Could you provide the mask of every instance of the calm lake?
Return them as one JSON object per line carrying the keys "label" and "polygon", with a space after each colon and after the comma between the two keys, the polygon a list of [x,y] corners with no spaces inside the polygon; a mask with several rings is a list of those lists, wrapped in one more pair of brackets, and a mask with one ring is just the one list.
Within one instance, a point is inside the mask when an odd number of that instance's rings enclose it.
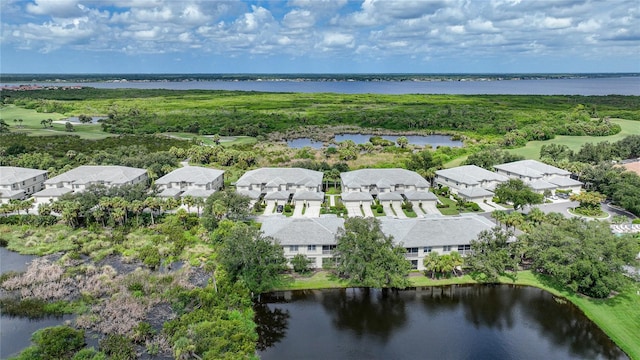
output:
{"label": "calm lake", "polygon": [[[465,94],[470,95],[489,94],[536,95],[640,95],[640,77],[612,77],[610,78],[590,78],[514,80],[474,81],[295,81],[291,80],[277,81],[222,81],[152,81],[100,82],[29,83],[50,86],[83,86],[99,88],[123,88],[187,90],[191,89],[206,90],[228,90],[274,92],[287,92],[320,93],[325,92],[349,94],[362,94],[366,93],[383,94]],[[15,85],[18,83],[3,83],[2,85]]]}
{"label": "calm lake", "polygon": [[[5,359],[18,353],[31,344],[30,340],[33,332],[41,328],[60,325],[66,320],[73,319],[73,316],[69,315],[62,317],[51,317],[35,320],[30,320],[27,318],[8,316],[0,313],[0,359]],[[11,271],[23,272],[27,269],[28,265],[35,256],[22,255],[8,250],[0,246],[0,273]]]}
{"label": "calm lake", "polygon": [[[464,145],[462,141],[456,140],[452,140],[450,135],[406,135],[409,144],[420,146],[430,146],[436,149],[438,146],[461,147]],[[287,140],[287,145],[292,148],[297,148],[310,147],[318,150],[324,146],[323,142],[315,141],[309,138],[298,138],[296,139]],[[335,136],[334,140],[337,142],[341,142],[346,140],[350,140],[357,144],[362,144],[367,143],[374,134],[340,134]],[[395,143],[397,139],[400,135],[390,136],[392,135],[382,135],[381,138],[391,141]]]}
{"label": "calm lake", "polygon": [[256,320],[260,336],[259,353],[262,359],[627,359],[626,355],[594,324],[589,320],[571,303],[556,299],[549,293],[535,288],[504,285],[496,286],[466,285],[462,286],[428,287],[396,292],[355,288],[280,292],[265,295],[256,308]]}

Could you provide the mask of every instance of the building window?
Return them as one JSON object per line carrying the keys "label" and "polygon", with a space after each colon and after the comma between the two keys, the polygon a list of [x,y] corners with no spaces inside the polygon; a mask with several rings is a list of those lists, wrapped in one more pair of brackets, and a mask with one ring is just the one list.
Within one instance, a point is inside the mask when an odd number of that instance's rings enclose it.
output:
{"label": "building window", "polygon": [[336,247],[336,245],[323,245],[322,249],[322,253],[326,255],[328,254],[329,255],[333,253],[333,251]]}
{"label": "building window", "polygon": [[298,245],[293,245],[289,246],[289,251],[292,252],[298,252]]}
{"label": "building window", "polygon": [[458,248],[458,253],[462,254],[460,255],[465,255],[470,252],[470,245],[459,245]]}
{"label": "building window", "polygon": [[427,254],[431,252],[432,250],[432,248],[430,247],[424,247],[423,250],[424,253]]}
{"label": "building window", "polygon": [[443,250],[444,252],[448,252],[451,251],[451,246],[443,246]]}
{"label": "building window", "polygon": [[316,250],[316,245],[308,245],[307,250],[309,252],[315,252]]}
{"label": "building window", "polygon": [[417,257],[418,255],[418,248],[416,247],[412,247],[414,248],[406,248],[407,252],[406,255],[409,257]]}
{"label": "building window", "polygon": [[411,260],[411,269],[416,270],[418,267],[418,260]]}

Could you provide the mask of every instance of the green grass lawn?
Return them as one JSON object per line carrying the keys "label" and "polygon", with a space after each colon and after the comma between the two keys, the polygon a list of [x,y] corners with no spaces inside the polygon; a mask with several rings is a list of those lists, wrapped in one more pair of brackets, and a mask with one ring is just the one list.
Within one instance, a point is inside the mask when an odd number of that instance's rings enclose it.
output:
{"label": "green grass lawn", "polygon": [[[609,136],[603,136],[599,137],[595,136],[557,136],[553,139],[544,141],[529,141],[525,147],[507,150],[513,154],[521,155],[528,159],[539,159],[540,149],[542,145],[554,143],[561,145],[567,145],[571,150],[575,151],[579,150],[582,145],[589,142],[594,143],[605,141],[614,142],[620,140],[629,135],[635,135],[640,134],[640,121],[617,119],[612,119],[611,121],[621,126],[621,132],[617,134]],[[449,167],[452,162],[451,162],[446,165]]]}
{"label": "green grass lawn", "polygon": [[[614,297],[607,299],[593,299],[574,293],[547,277],[535,274],[530,271],[520,271],[515,282],[506,277],[500,279],[501,283],[536,287],[547,291],[556,296],[566,298],[579,308],[590,319],[595,323],[632,359],[640,359],[640,306],[640,284],[636,283],[627,286],[624,291]],[[326,271],[320,271],[310,276],[290,278],[290,282],[287,286],[276,290],[292,290],[335,288],[348,287],[348,282],[337,279]],[[456,284],[472,284],[477,282],[468,275],[441,279],[431,279],[415,271],[410,277],[410,281],[413,287],[426,286],[440,286]]]}
{"label": "green grass lawn", "polygon": [[[11,132],[20,133],[25,133],[30,136],[78,135],[81,138],[94,140],[101,139],[117,135],[103,132],[102,127],[98,124],[74,124],[74,132],[66,132],[64,124],[60,124],[54,123],[52,127],[45,128],[40,122],[47,119],[51,119],[54,121],[59,121],[68,117],[58,113],[39,113],[34,110],[17,107],[12,105],[0,107],[0,119],[4,120],[10,127]],[[22,119],[23,123],[15,122],[18,119]]]}
{"label": "green grass lawn", "polygon": [[437,195],[438,198],[442,204],[450,206],[447,208],[438,208],[442,215],[459,215],[459,212],[456,207],[457,203],[451,199],[450,198]]}
{"label": "green grass lawn", "polygon": [[[243,145],[249,145],[254,144],[258,141],[255,137],[245,136],[221,136],[220,144],[224,146]],[[211,136],[206,136],[189,133],[172,132],[164,133],[163,134],[168,136],[185,140],[191,140],[194,138],[206,145],[215,145],[215,142],[213,141]]]}

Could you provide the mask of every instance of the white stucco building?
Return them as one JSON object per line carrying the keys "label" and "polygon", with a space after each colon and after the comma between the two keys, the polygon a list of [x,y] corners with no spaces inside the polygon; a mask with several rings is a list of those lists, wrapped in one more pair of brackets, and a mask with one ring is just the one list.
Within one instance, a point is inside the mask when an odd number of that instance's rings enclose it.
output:
{"label": "white stucco building", "polygon": [[514,162],[497,165],[494,166],[497,172],[510,178],[520,179],[528,185],[532,187],[536,192],[542,193],[547,190],[554,194],[556,190],[569,190],[575,193],[580,193],[583,184],[579,181],[570,178],[571,172],[534,160],[522,160]]}
{"label": "white stucco building", "polygon": [[507,176],[481,168],[475,165],[466,165],[448,169],[438,170],[434,180],[436,184],[443,186],[449,187],[451,192],[458,195],[468,201],[478,202],[489,201],[494,197],[493,191],[496,186],[509,180]]}
{"label": "white stucco building", "polygon": [[28,198],[33,194],[43,189],[44,187],[44,183],[47,179],[47,171],[34,169],[8,166],[0,166],[0,203],[7,203],[11,200],[23,200]]}
{"label": "white stucco building", "polygon": [[37,203],[45,203],[56,200],[62,195],[73,192],[81,192],[91,185],[102,185],[109,187],[128,185],[132,185],[148,181],[147,171],[143,169],[121,166],[81,166],[49,179],[44,182],[45,189],[38,192],[33,195]]}
{"label": "white stucco building", "polygon": [[216,191],[220,190],[224,185],[224,171],[220,170],[196,166],[186,166],[174,170],[155,181],[155,185],[157,185],[160,192],[158,196],[181,198],[188,196],[207,198]]}

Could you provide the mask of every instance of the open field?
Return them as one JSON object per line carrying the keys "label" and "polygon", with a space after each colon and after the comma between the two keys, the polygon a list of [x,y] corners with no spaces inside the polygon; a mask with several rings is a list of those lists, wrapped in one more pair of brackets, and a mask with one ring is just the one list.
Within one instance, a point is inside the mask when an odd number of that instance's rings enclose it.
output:
{"label": "open field", "polygon": [[[552,281],[547,277],[535,274],[530,271],[520,271],[515,282],[508,278],[501,278],[501,283],[536,287],[548,291],[554,295],[566,298],[579,308],[586,316],[597,324],[631,359],[640,359],[640,310],[640,285],[636,283],[630,285],[622,292],[614,297],[607,299],[592,299],[572,292]],[[298,290],[349,287],[348,283],[334,278],[324,271],[322,271],[308,277],[296,278],[289,286],[278,290]],[[477,282],[467,275],[460,277],[454,277],[442,279],[431,279],[425,276],[415,274],[418,276],[411,276],[410,280],[413,286],[440,286],[456,284],[473,284]]]}
{"label": "open field", "polygon": [[[64,120],[67,116],[57,113],[40,113],[31,109],[27,109],[11,105],[0,107],[0,119],[4,120],[10,127],[11,131],[17,133],[25,133],[31,136],[75,135],[79,136],[84,139],[102,139],[116,135],[103,132],[101,126],[97,124],[74,124],[74,132],[69,132],[65,130],[65,125],[53,122],[52,127],[43,127],[40,121],[50,119],[54,121]],[[22,119],[22,123],[13,120]]]}
{"label": "open field", "polygon": [[596,143],[606,141],[613,142],[618,141],[629,135],[636,135],[640,134],[640,121],[617,119],[611,119],[612,122],[620,125],[621,131],[617,134],[609,136],[565,136],[557,135],[554,139],[543,141],[529,141],[524,148],[510,149],[508,151],[514,154],[521,155],[528,159],[539,159],[540,149],[543,145],[552,143],[562,145],[567,145],[571,150],[575,151],[579,150],[582,145],[589,142]]}
{"label": "open field", "polygon": [[[256,143],[257,141],[255,137],[247,136],[220,136],[220,145],[224,146],[245,145],[251,145]],[[216,143],[212,140],[212,136],[207,136],[197,135],[192,133],[176,132],[170,132],[166,133],[163,133],[163,135],[184,140],[191,140],[195,138],[198,141],[206,145],[213,145]]]}

